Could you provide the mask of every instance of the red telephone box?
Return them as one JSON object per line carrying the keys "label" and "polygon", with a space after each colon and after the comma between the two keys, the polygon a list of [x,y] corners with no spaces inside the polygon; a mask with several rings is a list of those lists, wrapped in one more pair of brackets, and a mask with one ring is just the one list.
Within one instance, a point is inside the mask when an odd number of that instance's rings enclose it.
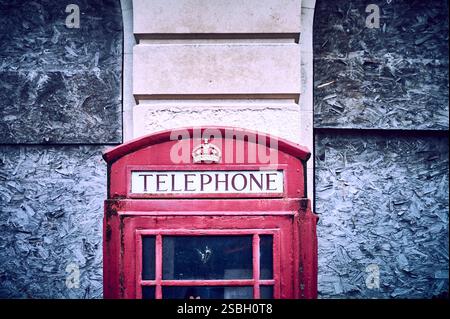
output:
{"label": "red telephone box", "polygon": [[166,131],[139,138],[105,152],[104,158],[108,164],[108,197],[105,203],[104,228],[104,298],[239,298],[317,298],[317,245],[316,228],[317,216],[311,212],[309,200],[306,196],[306,163],[310,155],[308,150],[290,142],[257,132],[233,128],[206,127]]}

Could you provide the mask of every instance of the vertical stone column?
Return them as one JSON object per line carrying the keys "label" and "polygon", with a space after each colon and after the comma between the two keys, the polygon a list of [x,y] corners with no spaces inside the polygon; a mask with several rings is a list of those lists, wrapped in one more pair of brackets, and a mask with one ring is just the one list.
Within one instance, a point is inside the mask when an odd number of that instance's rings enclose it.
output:
{"label": "vertical stone column", "polygon": [[122,90],[123,116],[123,137],[124,143],[134,137],[133,129],[133,110],[136,105],[136,101],[133,95],[133,48],[136,42],[133,32],[133,11],[132,0],[120,0],[123,22],[123,34],[124,38],[123,45],[123,64],[122,81],[123,85]]}
{"label": "vertical stone column", "polygon": [[303,0],[301,8],[301,34],[300,38],[301,62],[301,91],[299,104],[300,120],[300,144],[307,147],[311,152],[311,159],[308,163],[307,170],[307,188],[308,196],[311,200],[312,207],[314,207],[314,147],[313,124],[313,38],[313,25],[315,4],[316,0]]}

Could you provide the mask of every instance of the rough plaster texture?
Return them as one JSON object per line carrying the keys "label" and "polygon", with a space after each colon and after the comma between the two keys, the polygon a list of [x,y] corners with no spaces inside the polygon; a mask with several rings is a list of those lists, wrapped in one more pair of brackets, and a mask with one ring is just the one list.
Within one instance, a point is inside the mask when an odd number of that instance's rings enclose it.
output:
{"label": "rough plaster texture", "polygon": [[193,107],[185,108],[181,106],[171,106],[139,105],[134,110],[135,135],[140,136],[151,133],[172,128],[177,128],[189,126],[205,126],[210,125],[239,127],[271,134],[299,143],[302,140],[298,133],[300,129],[300,121],[295,105],[289,107],[284,105],[275,106],[260,109],[248,106],[242,107]]}
{"label": "rough plaster texture", "polygon": [[[416,0],[378,1],[355,0],[351,1],[323,1],[317,1],[315,12],[314,31],[314,49],[315,87],[314,122],[316,127],[403,129],[425,129],[448,130],[448,2],[439,0],[425,1]],[[369,3],[380,5],[380,28],[369,29],[364,26],[368,14],[364,10]]]}
{"label": "rough plaster texture", "polygon": [[[104,146],[0,146],[0,298],[97,298],[102,296],[102,229],[103,201],[106,196],[106,165],[101,157]],[[68,264],[73,264],[80,268],[80,288],[67,288],[66,279],[74,273],[65,271]]]}
{"label": "rough plaster texture", "polygon": [[122,138],[120,89],[122,56],[122,19],[119,1],[108,0],[96,1],[82,0],[76,2],[80,10],[80,28],[66,28],[65,21],[68,15],[65,11],[67,3],[47,0],[31,1],[1,1],[0,6],[0,85],[0,135],[3,143],[120,143]]}
{"label": "rough plaster texture", "polygon": [[[383,135],[361,136],[361,133],[330,133],[316,134],[316,212],[320,214],[318,227],[319,249],[319,294],[321,298],[429,298],[448,292],[448,273],[449,253],[448,240],[449,186],[448,182],[449,168],[448,137]],[[371,264],[378,265],[380,273],[380,289],[368,289],[366,285],[368,274],[366,267]]]}

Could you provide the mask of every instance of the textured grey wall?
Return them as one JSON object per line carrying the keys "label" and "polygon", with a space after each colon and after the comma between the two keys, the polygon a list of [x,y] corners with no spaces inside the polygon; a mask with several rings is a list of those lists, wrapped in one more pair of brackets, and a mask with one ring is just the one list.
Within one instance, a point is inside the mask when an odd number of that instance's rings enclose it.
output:
{"label": "textured grey wall", "polygon": [[[92,146],[0,146],[0,298],[89,298],[102,296],[102,229],[103,201],[106,196],[106,166],[101,156],[104,147]],[[66,271],[66,266],[72,263],[80,269],[80,287],[76,289],[68,289],[65,283],[67,277],[74,273]]]}
{"label": "textured grey wall", "polygon": [[[316,4],[314,27],[314,60],[315,192],[316,212],[320,214],[318,229],[319,247],[319,294],[321,298],[427,298],[448,293],[448,199],[448,82],[448,2],[440,0],[426,1],[373,1],[365,0],[329,1],[319,0]],[[381,12],[379,29],[365,28],[366,6],[372,3],[379,5]],[[376,264],[380,272],[380,289],[369,289],[366,284],[371,272],[365,270],[369,264]]]}
{"label": "textured grey wall", "polygon": [[119,0],[104,0],[100,1],[88,0],[76,1],[80,9],[80,28],[66,28],[65,21],[68,15],[65,11],[67,5],[73,2],[65,2],[48,0],[30,1],[0,1],[0,84],[0,135],[3,143],[120,143],[122,138],[120,90],[122,58],[122,20]]}
{"label": "textured grey wall", "polygon": [[[106,196],[106,166],[100,155],[107,145],[122,142],[121,72],[122,66],[122,19],[119,0],[87,0],[63,2],[49,0],[27,1],[0,1],[0,237],[0,298],[97,298],[102,296],[102,229],[103,201]],[[65,21],[68,14],[64,10],[70,2],[79,5],[81,16],[79,29],[66,28]],[[80,286],[69,289],[66,285],[66,279],[75,274],[72,269],[66,272],[66,267],[71,264],[80,269]]]}
{"label": "textured grey wall", "polygon": [[[448,0],[423,1],[419,0],[401,0],[389,1],[358,0],[332,1],[318,0],[316,4],[314,27],[314,122],[316,127],[405,129],[448,129]],[[380,29],[370,29],[365,27],[365,20],[368,15],[365,11],[366,6],[372,3],[380,6]]]}
{"label": "textured grey wall", "polygon": [[[319,242],[319,293],[322,298],[366,298],[370,297],[385,298],[430,298],[448,290],[448,234],[449,168],[448,137],[381,135],[361,137],[361,133],[334,133],[320,133],[316,135],[316,211],[321,215],[318,226]],[[368,289],[366,285],[366,267],[370,264],[377,264],[380,271],[380,289]]]}

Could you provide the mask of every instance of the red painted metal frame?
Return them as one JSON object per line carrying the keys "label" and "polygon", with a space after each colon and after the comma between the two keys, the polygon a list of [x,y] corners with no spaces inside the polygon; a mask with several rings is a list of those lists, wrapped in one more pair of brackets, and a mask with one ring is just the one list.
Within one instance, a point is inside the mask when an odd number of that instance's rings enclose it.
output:
{"label": "red painted metal frame", "polygon": [[233,127],[215,126],[210,126],[206,127],[189,127],[162,131],[134,139],[126,143],[113,148],[104,153],[103,157],[107,163],[111,163],[131,153],[152,145],[163,143],[169,141],[171,136],[183,135],[185,132],[189,132],[190,137],[194,137],[194,131],[199,130],[202,134],[206,131],[212,131],[216,130],[221,133],[223,138],[225,138],[227,130],[243,136],[252,134],[259,137],[261,142],[265,142],[265,145],[270,145],[270,140],[276,140],[280,152],[289,154],[302,160],[308,160],[311,154],[307,148],[293,143],[281,138],[255,131]]}
{"label": "red painted metal frame", "polygon": [[[172,164],[169,155],[171,147],[178,141],[169,140],[174,131],[165,131],[137,139],[112,149],[104,154],[104,158],[108,163],[108,198],[105,202],[104,233],[104,298],[133,298],[140,297],[142,285],[155,285],[155,297],[162,298],[162,284],[167,285],[191,284],[212,285],[221,281],[208,281],[194,282],[166,281],[162,279],[162,237],[165,231],[226,231],[261,232],[279,229],[274,235],[273,281],[236,281],[237,285],[254,285],[254,298],[260,295],[259,287],[263,284],[274,284],[274,295],[278,298],[317,298],[317,246],[316,225],[318,217],[311,210],[310,203],[306,196],[305,180],[306,168],[304,164],[310,155],[307,149],[278,138],[278,162],[276,167],[284,171],[284,193],[281,198],[266,194],[262,196],[240,197],[236,194],[228,194],[221,196],[197,196],[180,198],[176,196],[135,198],[129,192],[129,179],[130,169],[142,167],[160,170],[252,170],[266,167],[264,163],[198,164]],[[142,231],[155,232],[155,252],[160,262],[155,264],[155,281],[139,281],[141,269],[137,266],[142,264],[141,239],[135,236]],[[242,129],[210,127],[200,130],[212,129],[219,130],[225,138],[225,130],[233,129],[236,134],[257,134],[268,142],[273,137]],[[193,133],[197,128],[175,130],[180,133],[189,132],[191,140],[183,140],[190,145],[197,145],[201,141],[192,139]],[[253,233],[253,257],[259,254],[255,247],[259,245],[259,237]],[[254,275],[259,271],[258,260],[253,263]],[[249,146],[245,143],[245,153]]]}
{"label": "red painted metal frame", "polygon": [[[105,289],[105,298],[136,298],[136,265],[138,253],[136,246],[135,233],[136,229],[152,229],[160,231],[179,228],[184,229],[189,226],[191,230],[204,229],[257,229],[262,232],[266,229],[280,229],[279,238],[274,237],[274,241],[279,242],[279,255],[274,254],[274,282],[280,282],[280,286],[275,286],[274,295],[283,298],[315,298],[317,294],[317,240],[315,234],[315,228],[317,217],[308,209],[300,209],[289,214],[261,214],[245,211],[239,215],[235,214],[229,215],[224,212],[216,211],[210,215],[187,215],[182,211],[174,213],[165,211],[153,212],[158,215],[130,215],[125,211],[115,211],[110,208],[108,213],[112,213],[105,222],[105,253],[104,257],[105,263],[104,271]],[[110,207],[120,201],[106,202],[106,207]],[[179,205],[185,200],[176,200]],[[280,268],[279,262],[283,262],[283,268]],[[253,202],[257,200],[249,200]]]}
{"label": "red painted metal frame", "polygon": [[162,247],[162,238],[161,234],[157,234],[156,237],[155,246],[155,286],[156,284],[155,293],[155,298],[157,299],[161,299],[162,297],[162,284],[161,286],[162,280],[162,254],[163,256]]}
{"label": "red painted metal frame", "polygon": [[105,200],[106,209],[115,214],[128,215],[152,215],[156,214],[161,215],[195,215],[201,213],[212,215],[219,215],[223,214],[228,215],[275,215],[279,214],[284,215],[291,215],[300,210],[300,205],[306,199],[272,199],[268,200],[252,199],[234,199],[231,201],[220,199],[205,200],[207,199],[183,199],[171,200],[149,199],[127,199],[119,200]]}
{"label": "red painted metal frame", "polygon": [[[253,295],[254,299],[260,299],[260,286],[273,286],[274,298],[279,298],[280,291],[279,272],[279,260],[273,257],[273,279],[260,279],[260,235],[273,235],[273,256],[279,256],[279,229],[199,229],[195,230],[189,229],[165,229],[159,230],[137,229],[135,233],[136,261],[136,287],[135,294],[138,299],[142,299],[142,286],[155,286],[155,299],[163,299],[161,290],[163,286],[226,286],[230,287],[237,286],[253,286]],[[172,236],[181,235],[197,236],[212,235],[224,236],[243,235],[253,235],[252,243],[253,279],[194,280],[162,280],[162,249],[163,249],[161,237],[166,235]],[[156,236],[155,247],[155,280],[142,280],[142,236],[151,235]]]}
{"label": "red painted metal frame", "polygon": [[253,277],[254,281],[253,290],[253,298],[255,299],[259,299],[260,297],[260,239],[259,234],[253,234],[253,255],[252,253],[253,261]]}
{"label": "red painted metal frame", "polygon": [[[293,298],[294,289],[291,276],[295,272],[291,265],[282,269],[280,264],[282,251],[284,255],[283,259],[288,259],[293,247],[292,239],[289,230],[292,224],[292,217],[278,216],[275,220],[261,221],[260,217],[249,217],[246,223],[248,227],[243,227],[241,218],[233,216],[217,216],[216,220],[209,221],[204,226],[215,225],[215,227],[198,228],[201,224],[202,216],[189,217],[182,221],[176,216],[150,217],[124,217],[124,253],[123,258],[125,271],[123,277],[125,298],[141,298],[141,285],[145,286],[150,285],[156,287],[156,299],[162,298],[158,285],[165,286],[197,285],[202,286],[220,285],[233,286],[254,286],[255,296],[259,296],[259,286],[264,285],[270,285],[274,287],[274,298]],[[256,235],[273,235],[273,279],[259,279],[259,241],[257,247],[253,246],[253,279],[213,280],[163,280],[161,276],[162,272],[162,242],[155,244],[155,280],[142,280],[142,244],[141,235],[155,235],[158,242],[158,236],[171,235],[190,235],[194,236],[211,235],[227,236],[238,235]],[[186,230],[186,225],[198,225]]]}
{"label": "red painted metal frame", "polygon": [[[108,163],[108,198],[129,198],[129,166],[144,166],[165,167],[170,166],[172,170],[184,170],[188,167],[198,170],[218,170],[245,169],[245,167],[253,167],[261,169],[283,168],[285,177],[284,190],[283,196],[287,198],[300,198],[305,196],[305,186],[304,181],[305,173],[303,163],[309,158],[310,154],[306,149],[281,139],[277,139],[277,162],[271,164],[256,162],[250,162],[248,156],[250,142],[245,142],[243,147],[244,155],[244,163],[194,164],[191,157],[189,163],[174,164],[170,155],[172,148],[179,143],[191,148],[201,142],[200,140],[170,140],[172,131],[167,131],[140,138],[107,151],[103,156]],[[268,135],[259,134],[262,139],[276,139]],[[224,140],[223,144],[234,146],[234,141]],[[222,151],[222,157],[226,159],[228,151],[225,147]],[[184,130],[180,129],[180,132],[190,132],[192,137],[194,128]],[[233,128],[222,128],[218,130],[225,135],[225,130]],[[228,193],[228,197],[236,198],[240,196]],[[174,198],[172,193],[165,198]],[[246,131],[235,129],[241,134]],[[264,197],[272,197],[274,194],[269,194]],[[248,197],[256,197],[265,195],[245,196]],[[250,135],[258,133],[248,131]],[[213,194],[206,198],[215,198]],[[219,129],[214,126],[209,129]],[[194,198],[202,198],[201,195]]]}

